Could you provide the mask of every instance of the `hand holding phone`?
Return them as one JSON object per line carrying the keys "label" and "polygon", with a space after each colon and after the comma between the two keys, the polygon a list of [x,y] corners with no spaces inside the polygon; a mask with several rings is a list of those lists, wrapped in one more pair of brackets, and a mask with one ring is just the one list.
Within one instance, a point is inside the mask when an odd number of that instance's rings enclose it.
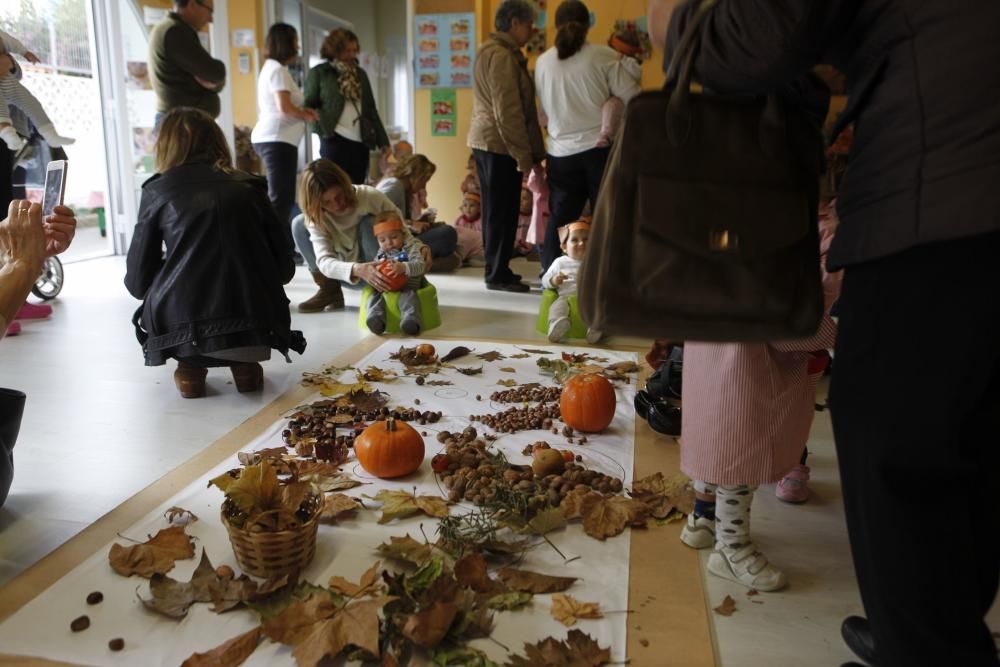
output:
{"label": "hand holding phone", "polygon": [[46,173],[44,194],[42,211],[43,217],[47,217],[53,214],[55,207],[63,204],[65,189],[67,166],[67,160],[56,160],[48,163]]}

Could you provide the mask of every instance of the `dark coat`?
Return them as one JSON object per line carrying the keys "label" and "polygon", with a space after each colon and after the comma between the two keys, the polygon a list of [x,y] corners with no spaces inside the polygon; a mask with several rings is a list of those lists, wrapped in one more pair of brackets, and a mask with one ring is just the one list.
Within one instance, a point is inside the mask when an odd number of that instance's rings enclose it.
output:
{"label": "dark coat", "polygon": [[[321,137],[333,136],[337,125],[345,106],[348,102],[341,90],[338,72],[331,63],[326,62],[309,69],[304,88],[304,107],[318,109],[320,119],[311,124],[311,130]],[[366,146],[371,150],[390,146],[390,141],[379,116],[371,85],[364,68],[356,67],[362,87],[362,97],[360,103],[360,115],[363,121],[375,128],[375,145]]]}
{"label": "dark coat", "polygon": [[[818,63],[832,64],[847,75],[849,103],[839,125],[855,122],[854,141],[837,202],[841,223],[828,258],[831,269],[877,258],[922,244],[1000,231],[1000,210],[993,196],[1000,180],[1000,4],[994,0],[966,0],[962,2],[929,2],[915,0],[720,0],[703,26],[701,51],[696,61],[697,79],[710,88],[727,92],[774,92]],[[698,3],[690,0],[675,10],[667,41],[674,45]]]}
{"label": "dark coat", "polygon": [[282,287],[294,277],[293,243],[289,225],[280,223],[269,203],[265,179],[240,172],[226,174],[205,162],[185,164],[148,179],[143,186],[139,217],[127,258],[126,287],[133,296],[144,301],[136,326],[148,365],[160,365],[170,358],[190,357],[236,347],[267,345],[286,355],[289,349],[302,353],[306,344],[300,332],[290,330],[289,301]]}

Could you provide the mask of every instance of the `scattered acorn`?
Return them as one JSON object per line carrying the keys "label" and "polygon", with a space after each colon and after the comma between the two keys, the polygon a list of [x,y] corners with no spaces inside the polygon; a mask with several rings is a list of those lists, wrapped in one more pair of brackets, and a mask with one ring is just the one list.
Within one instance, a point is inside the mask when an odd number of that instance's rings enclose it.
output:
{"label": "scattered acorn", "polygon": [[108,646],[111,651],[117,652],[123,650],[125,644],[124,639],[120,638],[114,638],[108,642]]}
{"label": "scattered acorn", "polygon": [[419,356],[424,357],[429,359],[435,356],[436,350],[433,345],[427,343],[423,343],[416,346],[416,352]]}
{"label": "scattered acorn", "polygon": [[94,591],[87,595],[86,599],[87,605],[94,605],[98,604],[102,602],[104,598],[103,594],[99,591]]}
{"label": "scattered acorn", "polygon": [[421,403],[420,399],[419,398],[415,398],[414,400],[414,404],[416,405],[420,405]]}
{"label": "scattered acorn", "polygon": [[223,578],[231,578],[235,576],[234,570],[230,566],[226,565],[220,565],[215,568],[215,572],[218,577]]}
{"label": "scattered acorn", "polygon": [[417,376],[416,380],[415,381],[417,385],[422,386],[425,384],[426,380],[424,376]]}
{"label": "scattered acorn", "polygon": [[80,632],[85,630],[90,627],[90,620],[88,616],[82,615],[72,621],[70,627],[73,632]]}

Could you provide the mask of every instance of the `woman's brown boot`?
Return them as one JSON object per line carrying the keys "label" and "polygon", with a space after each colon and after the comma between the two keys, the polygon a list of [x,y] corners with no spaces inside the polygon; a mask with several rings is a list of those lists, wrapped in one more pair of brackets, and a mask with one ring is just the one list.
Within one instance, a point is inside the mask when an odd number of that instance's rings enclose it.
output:
{"label": "woman's brown boot", "polygon": [[317,270],[310,273],[319,289],[315,295],[298,305],[298,310],[303,313],[321,312],[327,308],[336,309],[344,308],[344,298],[340,282],[329,278]]}
{"label": "woman's brown boot", "polygon": [[255,391],[261,387],[263,382],[263,369],[259,363],[241,363],[231,365],[230,368],[238,392],[245,393]]}
{"label": "woman's brown boot", "polygon": [[207,368],[194,366],[178,360],[178,365],[174,374],[175,384],[180,393],[183,398],[199,398],[204,396],[205,392],[205,381],[207,374]]}

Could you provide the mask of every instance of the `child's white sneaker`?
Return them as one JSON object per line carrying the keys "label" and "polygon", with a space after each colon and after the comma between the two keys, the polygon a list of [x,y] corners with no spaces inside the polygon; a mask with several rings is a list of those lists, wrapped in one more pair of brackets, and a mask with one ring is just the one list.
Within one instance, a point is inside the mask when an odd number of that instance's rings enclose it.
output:
{"label": "child's white sneaker", "polygon": [[564,341],[571,327],[571,323],[569,318],[564,317],[556,320],[550,324],[548,334],[548,340],[553,343],[559,343]]}
{"label": "child's white sneaker", "polygon": [[682,529],[680,536],[681,541],[688,546],[695,549],[703,549],[711,547],[715,544],[715,520],[704,517],[697,517],[692,513],[687,515],[687,520],[685,525]]}
{"label": "child's white sneaker", "polygon": [[75,138],[65,137],[59,134],[55,129],[54,125],[48,124],[38,128],[39,133],[50,147],[55,147],[65,146],[75,143]]}
{"label": "child's white sneaker", "polygon": [[0,130],[0,137],[11,151],[16,152],[21,150],[25,146],[25,141],[16,131],[13,126],[6,126]]}
{"label": "child's white sneaker", "polygon": [[588,329],[586,335],[586,339],[589,344],[596,344],[602,340],[603,336],[603,332],[595,329]]}
{"label": "child's white sneaker", "polygon": [[717,548],[709,557],[707,567],[711,573],[759,591],[766,592],[779,590],[787,585],[787,578],[785,574],[770,564],[766,556],[758,550],[752,542],[738,548],[726,547]]}

